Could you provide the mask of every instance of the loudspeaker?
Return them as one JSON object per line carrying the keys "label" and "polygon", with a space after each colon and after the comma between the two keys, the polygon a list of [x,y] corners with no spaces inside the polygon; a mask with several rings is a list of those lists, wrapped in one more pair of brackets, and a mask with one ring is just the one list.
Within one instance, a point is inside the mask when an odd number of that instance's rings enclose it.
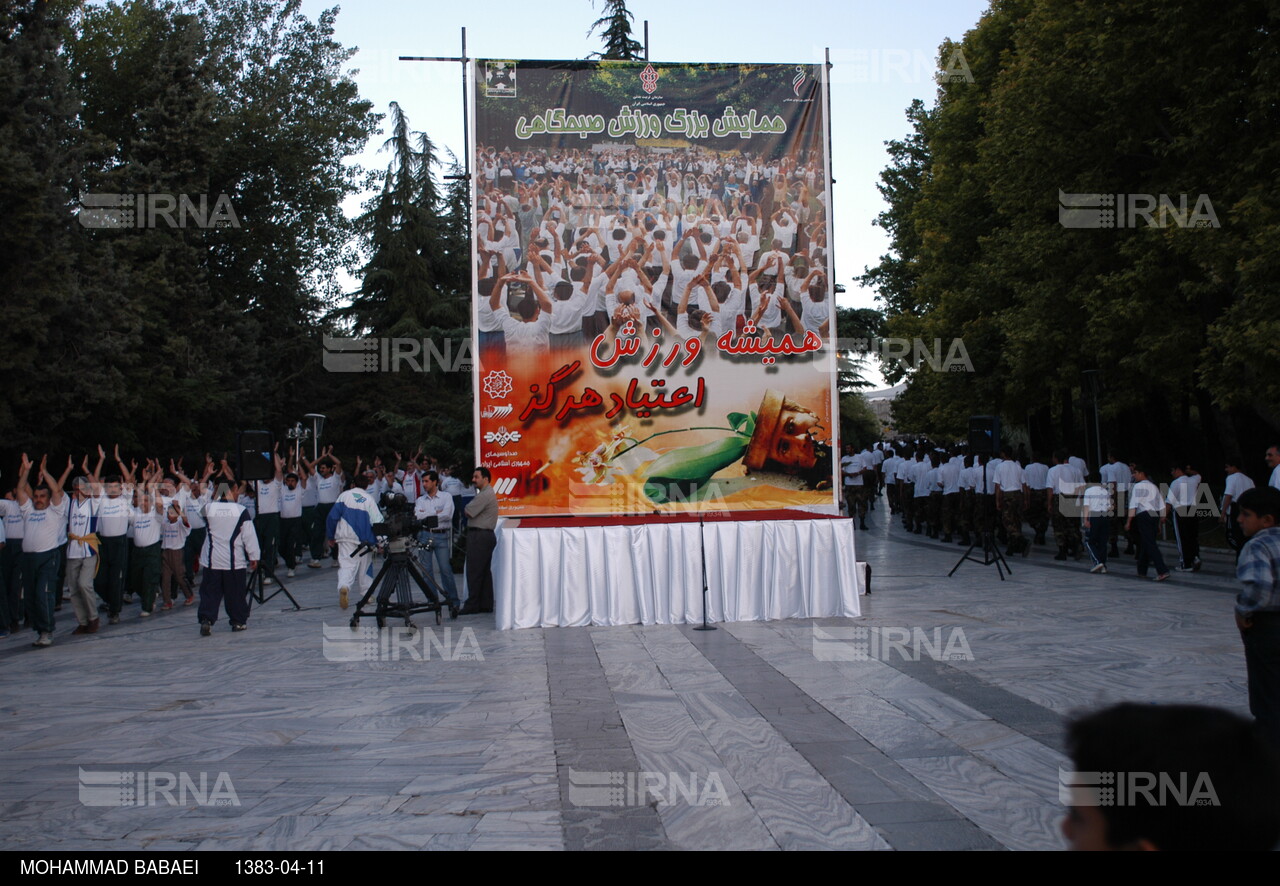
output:
{"label": "loudspeaker", "polygon": [[996,454],[999,449],[1001,433],[999,416],[971,416],[969,420],[968,447],[970,452],[976,454]]}
{"label": "loudspeaker", "polygon": [[248,430],[237,433],[237,480],[270,480],[275,478],[275,469],[272,455],[274,443],[272,432],[264,430]]}

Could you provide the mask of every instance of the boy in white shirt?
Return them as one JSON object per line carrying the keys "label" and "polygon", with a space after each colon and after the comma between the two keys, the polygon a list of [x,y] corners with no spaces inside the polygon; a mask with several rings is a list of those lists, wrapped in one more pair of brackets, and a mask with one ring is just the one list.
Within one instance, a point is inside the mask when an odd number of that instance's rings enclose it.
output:
{"label": "boy in white shirt", "polygon": [[175,585],[184,593],[186,606],[192,605],[195,601],[191,585],[186,576],[184,552],[191,529],[188,519],[184,516],[180,503],[174,502],[165,510],[165,517],[161,525],[161,543],[162,565],[160,578],[162,602],[162,610],[171,610],[177,594],[170,591]]}

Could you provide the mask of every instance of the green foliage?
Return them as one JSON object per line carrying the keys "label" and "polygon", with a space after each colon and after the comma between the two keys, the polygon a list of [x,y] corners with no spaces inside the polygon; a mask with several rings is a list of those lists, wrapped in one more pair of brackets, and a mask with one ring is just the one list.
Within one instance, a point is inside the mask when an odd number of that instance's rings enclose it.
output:
{"label": "green foliage", "polygon": [[[0,236],[0,318],[12,343],[0,358],[6,384],[0,407],[9,447],[82,452],[100,441],[150,453],[229,448],[237,429],[263,426],[280,430],[308,411],[324,411],[331,389],[320,368],[321,310],[338,296],[332,281],[344,263],[352,230],[340,204],[359,187],[361,171],[345,163],[375,129],[378,120],[343,69],[353,52],[333,40],[335,9],[308,20],[293,0],[148,0],[88,5],[23,0],[0,5],[0,196],[8,221]],[[84,195],[187,195],[210,206],[224,193],[235,217],[227,228],[153,223],[102,230],[77,221],[78,201]]]}
{"label": "green foliage", "polygon": [[[434,148],[425,133],[413,132],[399,104],[390,107],[391,134],[382,147],[392,153],[380,193],[368,202],[356,224],[368,259],[361,270],[361,285],[347,306],[333,310],[331,317],[346,334],[419,342],[420,354],[399,364],[399,371],[345,376],[338,385],[333,421],[341,429],[343,444],[366,454],[391,455],[390,446],[422,451],[446,463],[468,468],[472,462],[473,395],[469,356],[470,334],[469,218],[466,182],[456,177],[444,191],[436,184]],[[451,168],[454,176],[462,174],[454,158]],[[442,367],[437,355],[449,358]]]}
{"label": "green foliage", "polygon": [[[909,389],[894,403],[899,425],[937,434],[959,433],[967,415],[1000,412],[1011,426],[1028,425],[1034,446],[1084,442],[1087,399],[1080,392],[1084,370],[1100,371],[1104,446],[1111,443],[1161,459],[1176,449],[1214,462],[1227,449],[1280,431],[1280,350],[1274,346],[1280,312],[1280,196],[1274,188],[1274,171],[1280,167],[1277,38],[1280,9],[1259,0],[1230,5],[1108,2],[1064,4],[1040,0],[998,0],[959,44],[943,43],[940,59],[962,49],[974,80],[942,83],[932,110],[916,101],[907,112],[912,134],[889,144],[891,163],[880,179],[888,208],[876,222],[890,234],[892,251],[861,278],[880,293],[891,337],[962,339],[976,372],[954,373],[886,366],[889,380],[910,379]],[[1127,227],[1072,230],[1059,222],[1058,193],[1208,196],[1222,227]],[[1188,49],[1207,63],[1187,66]]]}
{"label": "green foliage", "polygon": [[882,436],[881,425],[868,402],[860,393],[847,393],[840,396],[840,445],[852,443],[858,451],[863,447],[880,440]]}
{"label": "green foliage", "polygon": [[836,334],[841,347],[837,355],[837,389],[843,393],[872,386],[870,382],[862,375],[861,361],[866,358],[861,352],[865,352],[883,334],[884,318],[882,313],[873,309],[858,309],[836,306]]}

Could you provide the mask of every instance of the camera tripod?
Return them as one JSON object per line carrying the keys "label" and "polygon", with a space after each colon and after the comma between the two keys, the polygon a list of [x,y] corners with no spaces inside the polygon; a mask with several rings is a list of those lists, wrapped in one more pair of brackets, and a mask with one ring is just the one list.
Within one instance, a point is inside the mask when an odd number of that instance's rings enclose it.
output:
{"label": "camera tripod", "polygon": [[[1004,556],[1000,551],[995,539],[993,528],[990,521],[994,518],[986,510],[986,503],[983,504],[982,524],[978,532],[978,538],[968,548],[948,574],[950,578],[967,559],[984,566],[995,565],[1001,582],[1005,579],[1005,571],[1011,575],[1011,570]],[[987,466],[985,461],[982,466],[982,487],[984,494],[987,488],[986,475]],[[973,551],[981,544],[982,549],[982,559],[972,556]]]}
{"label": "camera tripod", "polygon": [[[414,546],[430,551],[431,541],[423,545],[413,544],[405,537],[389,539],[387,550],[387,558],[368,589],[357,604],[350,622],[351,629],[358,628],[361,617],[374,617],[379,628],[385,627],[387,618],[403,618],[406,627],[415,628],[410,616],[425,612],[434,612],[437,626],[442,623],[442,611],[447,605],[433,576],[424,571],[409,549]],[[414,585],[422,592],[425,602],[416,602],[413,598]],[[373,547],[366,544],[356,549],[355,556],[372,551]],[[372,613],[364,610],[372,600],[375,604]]]}

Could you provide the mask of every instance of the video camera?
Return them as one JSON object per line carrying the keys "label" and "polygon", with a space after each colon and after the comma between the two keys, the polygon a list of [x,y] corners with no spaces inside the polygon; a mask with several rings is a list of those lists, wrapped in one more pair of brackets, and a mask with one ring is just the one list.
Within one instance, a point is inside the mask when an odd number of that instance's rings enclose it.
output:
{"label": "video camera", "polygon": [[384,521],[373,525],[373,532],[389,539],[400,539],[413,537],[420,531],[435,529],[439,520],[434,514],[417,521],[414,515],[414,505],[408,502],[402,493],[387,492],[380,497],[379,506],[384,516]]}

